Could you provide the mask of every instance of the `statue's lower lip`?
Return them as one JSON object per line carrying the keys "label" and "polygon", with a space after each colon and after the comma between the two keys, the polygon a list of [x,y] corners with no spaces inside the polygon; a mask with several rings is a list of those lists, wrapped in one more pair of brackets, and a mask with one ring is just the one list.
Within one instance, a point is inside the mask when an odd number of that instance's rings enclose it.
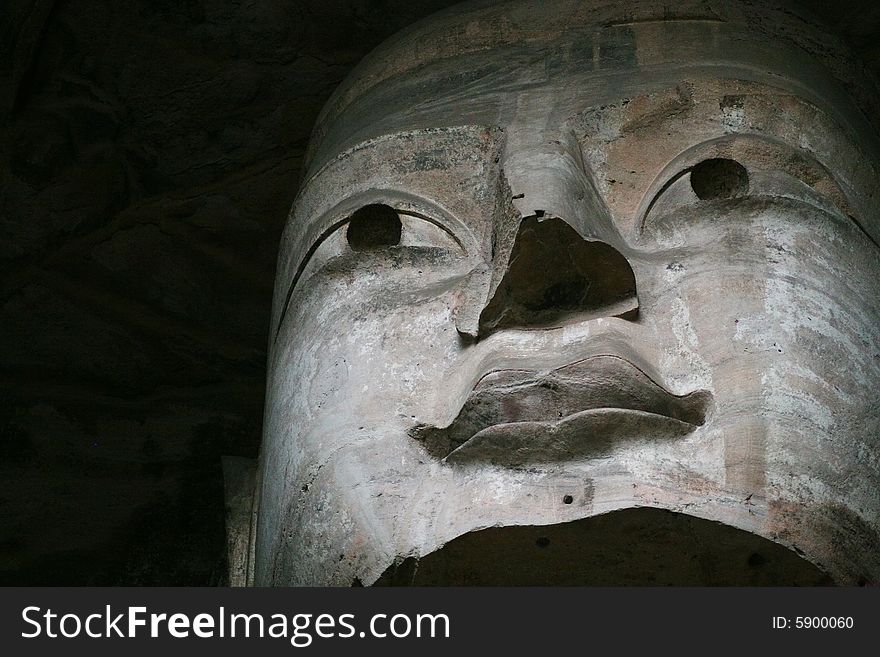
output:
{"label": "statue's lower lip", "polygon": [[597,408],[574,413],[557,421],[519,422],[492,425],[480,431],[449,453],[443,460],[449,463],[486,462],[507,466],[515,466],[606,457],[617,446],[642,440],[646,441],[681,437],[693,431],[697,426],[663,415],[623,408]]}
{"label": "statue's lower lip", "polygon": [[434,456],[448,462],[487,461],[507,465],[598,457],[615,445],[626,442],[683,436],[704,423],[713,396],[706,390],[696,390],[684,395],[674,395],[630,362],[616,355],[600,355],[547,371],[521,370],[500,370],[488,373],[477,383],[454,420],[446,428],[420,424],[410,432]]}

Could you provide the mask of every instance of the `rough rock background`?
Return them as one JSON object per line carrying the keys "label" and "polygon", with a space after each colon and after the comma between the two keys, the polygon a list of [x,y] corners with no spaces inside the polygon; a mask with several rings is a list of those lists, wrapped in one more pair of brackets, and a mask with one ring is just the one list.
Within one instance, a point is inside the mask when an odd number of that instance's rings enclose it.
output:
{"label": "rough rock background", "polygon": [[[219,584],[225,577],[224,509],[221,455],[256,456],[260,438],[269,313],[278,238],[296,189],[310,129],[325,99],[363,55],[398,29],[454,0],[117,0],[4,0],[0,8],[0,489],[0,584]],[[800,0],[799,6],[834,25],[880,78],[880,5],[870,0]]]}

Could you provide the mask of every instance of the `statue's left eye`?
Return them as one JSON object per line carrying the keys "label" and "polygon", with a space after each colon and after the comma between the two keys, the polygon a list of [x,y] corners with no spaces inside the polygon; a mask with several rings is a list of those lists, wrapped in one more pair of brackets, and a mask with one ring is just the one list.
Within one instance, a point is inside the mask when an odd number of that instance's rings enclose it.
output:
{"label": "statue's left eye", "polygon": [[702,161],[692,167],[690,173],[690,184],[693,191],[700,200],[707,200],[728,199],[747,195],[749,190],[749,176],[746,168],[735,160],[724,158],[712,158]]}
{"label": "statue's left eye", "polygon": [[642,233],[651,230],[652,225],[682,210],[699,207],[701,203],[724,202],[732,202],[750,196],[750,172],[743,164],[733,159],[712,157],[698,162],[681,170],[664,184],[655,194],[644,212],[641,222]]}

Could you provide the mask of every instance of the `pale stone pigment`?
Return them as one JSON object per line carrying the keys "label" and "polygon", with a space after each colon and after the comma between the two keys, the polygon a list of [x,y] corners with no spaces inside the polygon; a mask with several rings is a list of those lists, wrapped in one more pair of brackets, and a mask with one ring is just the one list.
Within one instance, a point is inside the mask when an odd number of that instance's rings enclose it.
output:
{"label": "pale stone pigment", "polygon": [[839,43],[790,12],[725,1],[643,2],[518,1],[465,3],[417,24],[373,52],[332,97],[314,129],[307,171],[280,246],[271,334],[264,437],[254,499],[236,525],[236,582],[263,585],[478,584],[853,584],[880,583],[880,313],[878,249],[880,169],[876,99]]}

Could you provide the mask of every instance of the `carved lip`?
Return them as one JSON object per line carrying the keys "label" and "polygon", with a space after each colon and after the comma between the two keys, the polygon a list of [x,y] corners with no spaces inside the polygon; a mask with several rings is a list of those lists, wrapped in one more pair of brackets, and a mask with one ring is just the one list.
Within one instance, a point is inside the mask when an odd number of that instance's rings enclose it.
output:
{"label": "carved lip", "polygon": [[448,462],[489,461],[503,466],[599,457],[609,454],[615,444],[642,439],[681,437],[705,422],[712,395],[707,390],[696,390],[681,396],[674,395],[630,362],[618,356],[600,354],[550,371],[512,369],[494,371],[484,376],[469,395],[456,418],[446,428],[420,424],[410,434],[422,443],[431,454]]}

